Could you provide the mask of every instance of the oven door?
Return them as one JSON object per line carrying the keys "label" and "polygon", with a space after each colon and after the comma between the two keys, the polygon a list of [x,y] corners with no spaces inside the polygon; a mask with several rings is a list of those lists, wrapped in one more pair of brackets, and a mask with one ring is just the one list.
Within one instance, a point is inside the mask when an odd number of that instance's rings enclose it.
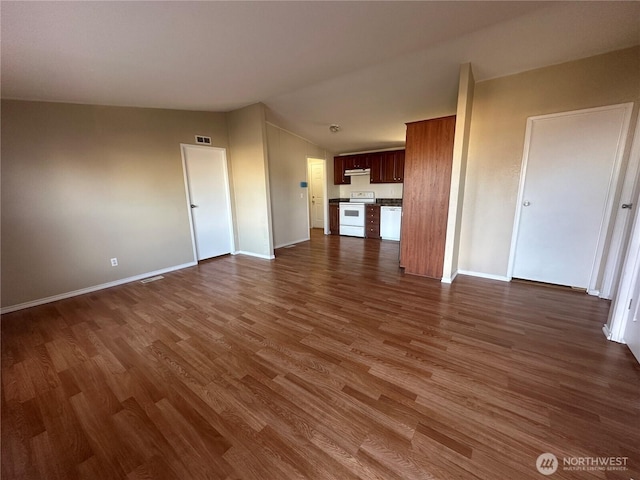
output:
{"label": "oven door", "polygon": [[365,223],[364,216],[365,209],[364,204],[350,203],[340,203],[340,226],[349,226],[364,227]]}

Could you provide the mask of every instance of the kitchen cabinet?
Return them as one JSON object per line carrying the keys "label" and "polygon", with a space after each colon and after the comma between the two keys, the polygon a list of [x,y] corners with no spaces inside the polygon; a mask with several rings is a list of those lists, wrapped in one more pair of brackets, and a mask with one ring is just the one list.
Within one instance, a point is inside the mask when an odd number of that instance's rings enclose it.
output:
{"label": "kitchen cabinet", "polygon": [[405,150],[398,150],[400,151],[387,152],[387,163],[392,164],[392,168],[390,168],[390,175],[387,176],[387,180],[389,180],[389,183],[403,183],[404,181]]}
{"label": "kitchen cabinet", "polygon": [[407,124],[403,195],[403,211],[400,242],[400,265],[406,273],[441,279],[443,269],[452,163],[455,125],[456,116],[440,118]]}
{"label": "kitchen cabinet", "polygon": [[405,150],[396,150],[398,151],[379,152],[371,155],[371,167],[370,183],[403,183],[404,179],[404,172]]}
{"label": "kitchen cabinet", "polygon": [[386,183],[384,180],[384,160],[385,156],[383,151],[369,154],[370,162],[370,167],[371,171],[370,176],[370,183]]}
{"label": "kitchen cabinet", "polygon": [[334,184],[336,185],[347,184],[351,184],[351,178],[344,175],[344,172],[347,168],[345,164],[347,160],[349,162],[348,157],[344,157],[336,156],[334,159]]}
{"label": "kitchen cabinet", "polygon": [[380,223],[381,207],[378,205],[366,205],[365,210],[365,234],[366,238],[380,239]]}
{"label": "kitchen cabinet", "polygon": [[405,150],[396,150],[398,151],[378,152],[338,156],[334,157],[334,184],[338,185],[351,184],[351,177],[344,175],[345,170],[358,169],[371,169],[370,183],[403,183],[404,162]]}
{"label": "kitchen cabinet", "polygon": [[347,169],[363,169],[370,168],[370,161],[369,154],[355,154],[347,156],[348,160],[347,159],[348,164]]}
{"label": "kitchen cabinet", "polygon": [[339,226],[339,204],[329,204],[329,227],[331,235],[340,235]]}

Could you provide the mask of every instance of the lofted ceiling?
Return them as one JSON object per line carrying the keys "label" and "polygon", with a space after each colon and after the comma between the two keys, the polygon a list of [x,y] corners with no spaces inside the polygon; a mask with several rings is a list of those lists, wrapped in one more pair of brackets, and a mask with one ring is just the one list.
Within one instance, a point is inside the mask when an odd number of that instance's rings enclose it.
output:
{"label": "lofted ceiling", "polygon": [[[640,2],[482,2],[323,1],[193,2],[188,1],[114,2],[0,2],[2,98],[110,105],[217,111],[228,111],[260,101],[268,107],[268,120],[337,153],[399,146],[404,143],[405,123],[455,113],[459,65],[470,61],[478,81],[640,44]],[[328,128],[333,122],[342,125],[342,132],[331,134]]]}

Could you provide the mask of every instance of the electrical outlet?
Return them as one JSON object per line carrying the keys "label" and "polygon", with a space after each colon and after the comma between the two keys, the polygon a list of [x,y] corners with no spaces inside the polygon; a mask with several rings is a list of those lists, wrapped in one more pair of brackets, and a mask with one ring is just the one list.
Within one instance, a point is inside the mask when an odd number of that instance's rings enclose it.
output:
{"label": "electrical outlet", "polygon": [[118,259],[116,258],[111,258],[110,260],[112,268],[113,267],[119,266],[118,265]]}

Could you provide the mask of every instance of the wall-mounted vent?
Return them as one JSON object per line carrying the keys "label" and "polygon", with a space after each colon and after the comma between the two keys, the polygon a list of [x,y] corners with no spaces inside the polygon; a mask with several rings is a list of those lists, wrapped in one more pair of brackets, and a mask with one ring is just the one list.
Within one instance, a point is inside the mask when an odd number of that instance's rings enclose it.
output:
{"label": "wall-mounted vent", "polygon": [[195,137],[197,145],[198,144],[209,145],[213,144],[212,143],[211,137],[197,135]]}

